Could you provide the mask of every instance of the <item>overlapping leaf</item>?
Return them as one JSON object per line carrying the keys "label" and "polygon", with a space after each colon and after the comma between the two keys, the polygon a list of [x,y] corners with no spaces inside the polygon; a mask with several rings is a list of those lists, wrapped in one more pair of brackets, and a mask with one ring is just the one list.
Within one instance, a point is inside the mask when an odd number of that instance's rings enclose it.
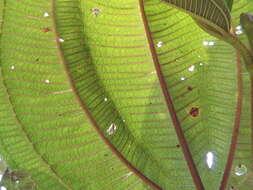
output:
{"label": "overlapping leaf", "polygon": [[224,0],[163,0],[166,2],[184,11],[192,16],[202,27],[207,29],[208,30],[212,30],[219,33],[229,33],[231,26],[231,18],[229,9],[228,4],[231,4],[231,2],[227,0],[227,4]]}

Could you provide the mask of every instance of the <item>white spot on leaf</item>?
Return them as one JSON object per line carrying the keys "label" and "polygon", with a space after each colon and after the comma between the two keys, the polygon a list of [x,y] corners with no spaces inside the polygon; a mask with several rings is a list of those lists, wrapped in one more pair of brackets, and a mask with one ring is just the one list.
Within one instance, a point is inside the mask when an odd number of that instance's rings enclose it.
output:
{"label": "white spot on leaf", "polygon": [[163,46],[163,42],[161,41],[160,40],[157,44],[158,49],[159,48]]}
{"label": "white spot on leaf", "polygon": [[203,41],[203,45],[206,46],[214,46],[215,44],[215,42],[213,41]]}
{"label": "white spot on leaf", "polygon": [[47,13],[46,11],[43,15],[44,17],[48,17],[49,15],[48,11]]}
{"label": "white spot on leaf", "polygon": [[134,172],[130,172],[126,174],[126,177],[130,177],[133,173]]}
{"label": "white spot on leaf", "polygon": [[153,71],[146,74],[150,75],[156,74],[156,71]]}
{"label": "white spot on leaf", "polygon": [[247,174],[247,167],[245,165],[239,164],[240,165],[236,166],[235,171],[235,175],[239,176],[243,176]]}
{"label": "white spot on leaf", "polygon": [[242,30],[242,25],[238,25],[236,28],[236,30]]}
{"label": "white spot on leaf", "polygon": [[206,155],[206,163],[208,167],[208,168],[212,168],[212,167],[214,163],[214,154],[212,152],[208,152]]}
{"label": "white spot on leaf", "polygon": [[7,188],[3,186],[2,187],[1,185],[0,190],[7,190]]}
{"label": "white spot on leaf", "polygon": [[243,31],[241,30],[239,30],[235,32],[237,33],[235,34],[239,35],[243,33]]}
{"label": "white spot on leaf", "polygon": [[50,82],[51,81],[47,79],[46,81],[45,79],[45,83],[49,84]]}
{"label": "white spot on leaf", "polygon": [[203,41],[203,45],[206,46],[208,46],[209,42],[207,41]]}
{"label": "white spot on leaf", "polygon": [[189,67],[188,70],[192,72],[193,71],[195,70],[195,66],[193,65]]}
{"label": "white spot on leaf", "polygon": [[98,17],[100,13],[100,9],[96,8],[92,8],[92,11],[93,15],[97,17],[97,15]]}
{"label": "white spot on leaf", "polygon": [[63,43],[64,41],[64,39],[60,38],[59,37],[59,42]]}
{"label": "white spot on leaf", "polygon": [[107,130],[107,132],[109,135],[113,135],[115,132],[117,128],[117,126],[113,123],[112,123]]}

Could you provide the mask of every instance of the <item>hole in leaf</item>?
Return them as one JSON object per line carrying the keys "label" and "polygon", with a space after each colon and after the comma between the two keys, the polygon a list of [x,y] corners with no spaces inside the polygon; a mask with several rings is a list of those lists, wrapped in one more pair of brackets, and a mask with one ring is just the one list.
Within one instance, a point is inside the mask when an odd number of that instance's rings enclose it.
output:
{"label": "hole in leaf", "polygon": [[214,46],[215,44],[215,42],[213,41],[203,41],[203,45],[206,46]]}
{"label": "hole in leaf", "polygon": [[104,100],[105,102],[109,100],[105,97]]}
{"label": "hole in leaf", "polygon": [[109,135],[113,135],[115,132],[117,128],[117,126],[113,123],[112,123],[107,130],[107,132]]}
{"label": "hole in leaf", "polygon": [[201,66],[205,65],[204,64],[200,62],[199,65]]}
{"label": "hole in leaf", "polygon": [[36,185],[29,174],[26,170],[13,170],[7,169],[5,173],[4,172],[4,176],[3,180],[2,185],[9,189],[14,189],[11,187],[19,187],[19,186],[21,187],[16,189],[23,189],[30,190],[35,189]]}
{"label": "hole in leaf", "polygon": [[184,77],[179,78],[183,81],[187,79]]}
{"label": "hole in leaf", "polygon": [[161,41],[160,40],[157,44],[158,49],[159,48],[163,46],[163,42]]}
{"label": "hole in leaf", "polygon": [[235,34],[239,35],[243,33],[243,31],[241,30],[239,30],[235,32],[237,33]]}
{"label": "hole in leaf", "polygon": [[100,13],[100,9],[96,8],[92,8],[92,11],[93,15],[97,17],[97,15],[98,17]]}
{"label": "hole in leaf", "polygon": [[48,17],[49,15],[48,11],[47,13],[46,11],[43,15],[44,17]]}
{"label": "hole in leaf", "polygon": [[46,81],[45,79],[45,83],[49,84],[50,82],[51,81],[47,79]]}
{"label": "hole in leaf", "polygon": [[242,164],[238,164],[235,169],[235,175],[239,176],[243,176],[247,174],[247,167],[246,166]]}
{"label": "hole in leaf", "polygon": [[197,117],[199,114],[199,108],[197,107],[192,107],[189,113],[192,117]]}
{"label": "hole in leaf", "polygon": [[236,30],[242,30],[242,25],[238,25],[236,28]]}
{"label": "hole in leaf", "polygon": [[208,41],[203,41],[203,44],[204,46],[208,46]]}
{"label": "hole in leaf", "polygon": [[15,66],[11,66],[10,69],[13,70],[15,69]]}
{"label": "hole in leaf", "polygon": [[1,185],[0,190],[7,190],[7,188],[3,186],[2,187]]}
{"label": "hole in leaf", "polygon": [[192,72],[193,71],[195,70],[195,66],[193,65],[189,67],[188,70]]}
{"label": "hole in leaf", "polygon": [[59,42],[63,43],[65,40],[61,38],[59,38]]}
{"label": "hole in leaf", "polygon": [[208,152],[206,155],[206,163],[208,167],[208,168],[212,168],[214,163],[214,154],[212,152]]}

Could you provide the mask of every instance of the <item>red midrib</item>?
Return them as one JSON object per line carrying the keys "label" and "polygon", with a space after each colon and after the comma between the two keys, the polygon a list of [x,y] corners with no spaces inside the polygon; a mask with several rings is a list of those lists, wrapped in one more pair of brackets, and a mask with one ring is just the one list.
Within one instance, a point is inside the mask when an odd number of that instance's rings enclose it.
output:
{"label": "red midrib", "polygon": [[196,187],[199,190],[204,190],[204,187],[201,180],[194,162],[187,143],[185,138],[179,121],[176,114],[174,106],[172,102],[172,99],[169,93],[165,80],[163,76],[158,58],[157,52],[156,52],[154,44],[149,26],[147,19],[147,18],[144,7],[144,0],[139,0],[140,6],[140,10],[142,15],[143,21],[145,28],[146,34],[149,44],[150,49],[155,67],[159,80],[161,87],[167,106],[169,112],[180,143],[183,151],[184,156]]}
{"label": "red midrib", "polygon": [[101,138],[102,140],[108,147],[117,157],[123,164],[142,180],[145,184],[149,185],[152,189],[157,190],[162,190],[162,188],[160,187],[143,174],[143,173],[136,168],[122,155],[106,137],[99,127],[99,126],[95,120],[85,104],[82,100],[75,86],[74,79],[73,79],[71,74],[68,69],[67,63],[64,57],[62,48],[58,39],[59,39],[59,35],[56,26],[57,26],[56,15],[56,11],[55,13],[56,7],[56,0],[52,0],[52,11],[53,27],[53,31],[56,41],[57,48],[59,57],[64,68],[66,75],[68,79],[70,88],[73,90],[74,94],[78,101],[82,109],[84,114],[88,119],[90,123],[95,129]]}
{"label": "red midrib", "polygon": [[243,87],[241,71],[241,57],[239,52],[237,51],[236,50],[237,62],[237,82],[238,80],[237,89],[238,94],[237,101],[237,106],[235,115],[235,119],[233,132],[231,141],[230,148],[228,156],[227,161],[225,168],[224,173],[220,186],[219,190],[226,190],[228,181],[230,175],[233,162],[236,149],[237,141],[239,133],[241,116],[243,99],[242,97],[243,95],[242,90],[243,92]]}

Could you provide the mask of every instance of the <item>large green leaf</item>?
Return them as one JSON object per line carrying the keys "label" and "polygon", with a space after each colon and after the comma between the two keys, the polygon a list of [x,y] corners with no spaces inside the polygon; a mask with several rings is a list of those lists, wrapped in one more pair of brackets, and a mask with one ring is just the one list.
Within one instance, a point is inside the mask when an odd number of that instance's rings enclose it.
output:
{"label": "large green leaf", "polygon": [[29,171],[37,185],[37,189],[108,189],[108,187],[114,189],[141,189],[145,187],[142,183],[132,172],[127,169],[104,143],[89,122],[82,109],[75,97],[68,81],[67,75],[64,70],[62,61],[58,55],[62,51],[57,45],[58,39],[55,32],[54,15],[53,4],[46,1],[7,1],[5,9],[5,17],[1,42],[1,62],[2,66],[1,75],[1,128],[0,126],[1,144],[5,149],[5,154],[1,149],[1,153],[8,162],[10,169],[21,169]]}
{"label": "large green leaf", "polygon": [[[253,120],[252,113],[252,82],[251,78],[244,67],[242,71],[243,81],[243,106],[241,120],[238,139],[232,169],[229,178],[229,188],[232,187],[236,190],[242,189],[248,190],[252,189],[252,182],[253,178],[252,174],[253,162],[253,147],[252,145],[253,141],[252,118]],[[249,42],[245,34],[247,33],[240,24],[240,16],[242,12],[246,12],[251,13],[253,12],[253,2],[249,0],[244,0],[240,1],[236,1],[234,6],[233,17],[234,22],[238,28],[236,30],[239,37],[246,44]],[[247,173],[241,172],[244,175],[239,176],[236,172],[239,166],[242,166],[242,170],[243,172],[244,165],[247,169]]]}
{"label": "large green leaf", "polygon": [[[157,49],[157,54],[163,75],[174,104],[177,116],[191,150],[193,158],[195,162],[203,182],[205,189],[218,189],[222,176],[222,172],[225,168],[226,161],[219,158],[227,158],[232,132],[234,125],[234,121],[237,103],[236,95],[237,87],[237,81],[230,76],[236,76],[236,58],[231,59],[231,53],[233,53],[233,48],[201,31],[191,18],[182,13],[168,7],[158,1],[149,2],[153,6],[146,6],[152,35],[156,44],[160,41],[164,41],[164,46]],[[208,169],[202,160],[205,155],[209,151],[214,153],[217,160],[213,169]],[[194,107],[199,107],[201,114],[197,117],[193,117],[189,116],[189,111]],[[160,12],[164,12],[163,17],[158,18]],[[150,14],[155,10],[155,6],[158,13]],[[211,42],[212,45],[207,45]],[[195,68],[194,70],[189,68]]]}
{"label": "large green leaf", "polygon": [[[3,21],[0,46],[1,60],[0,103],[0,153],[7,162],[10,169],[26,171],[35,183],[37,189],[126,190],[162,189],[167,190],[204,190],[225,190],[232,185],[235,189],[250,190],[252,178],[252,159],[251,102],[250,81],[239,52],[224,42],[211,36],[199,28],[200,23],[213,27],[222,33],[229,33],[231,28],[230,7],[232,1],[184,1],[167,1],[181,9],[179,10],[157,0],[140,1],[96,0],[6,0],[0,2],[0,17]],[[235,0],[232,13],[234,23],[238,24],[240,12],[252,12],[253,6],[251,0]],[[238,165],[247,167],[248,171],[246,176],[237,176],[233,174]],[[207,167],[206,156],[209,151],[215,156],[212,168]],[[246,40],[245,35],[239,34],[240,39]],[[188,14],[181,12],[183,8]]]}

